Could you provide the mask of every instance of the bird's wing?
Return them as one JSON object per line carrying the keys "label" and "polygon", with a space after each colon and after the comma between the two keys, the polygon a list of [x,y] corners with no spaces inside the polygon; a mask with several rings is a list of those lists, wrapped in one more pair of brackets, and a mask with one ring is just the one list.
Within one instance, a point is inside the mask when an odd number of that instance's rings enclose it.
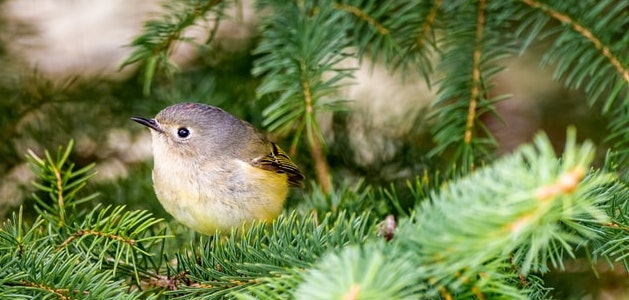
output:
{"label": "bird's wing", "polygon": [[302,186],[304,176],[298,168],[292,161],[288,155],[278,146],[275,143],[269,142],[270,148],[268,154],[254,158],[250,163],[254,166],[266,170],[278,173],[285,173],[288,177],[289,185],[298,187]]}

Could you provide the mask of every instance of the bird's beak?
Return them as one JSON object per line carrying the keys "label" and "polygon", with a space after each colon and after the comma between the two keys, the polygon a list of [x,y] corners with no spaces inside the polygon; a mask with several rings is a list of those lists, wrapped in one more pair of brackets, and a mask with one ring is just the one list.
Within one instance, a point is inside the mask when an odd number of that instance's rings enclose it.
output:
{"label": "bird's beak", "polygon": [[149,127],[149,128],[161,133],[163,131],[155,119],[146,118],[142,117],[131,117],[131,120],[143,125]]}

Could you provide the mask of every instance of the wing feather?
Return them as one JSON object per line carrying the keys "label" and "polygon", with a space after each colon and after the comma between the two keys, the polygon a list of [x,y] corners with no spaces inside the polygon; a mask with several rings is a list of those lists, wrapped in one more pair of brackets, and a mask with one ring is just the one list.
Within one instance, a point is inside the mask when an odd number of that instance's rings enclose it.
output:
{"label": "wing feather", "polygon": [[266,170],[278,173],[285,173],[288,177],[289,185],[300,187],[303,185],[304,176],[296,165],[292,161],[288,155],[278,146],[274,143],[270,142],[270,149],[269,153],[263,156],[254,158],[251,163],[254,166]]}

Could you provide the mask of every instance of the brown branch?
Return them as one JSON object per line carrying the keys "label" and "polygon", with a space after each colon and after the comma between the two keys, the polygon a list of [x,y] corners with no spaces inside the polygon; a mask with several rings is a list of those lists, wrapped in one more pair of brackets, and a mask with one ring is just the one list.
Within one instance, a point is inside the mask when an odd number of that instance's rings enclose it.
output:
{"label": "brown branch", "polygon": [[[442,286],[438,288],[440,294],[443,299],[447,300],[451,300],[453,299],[451,294],[450,294],[445,286]],[[437,281],[435,278],[432,277],[428,279],[429,284],[436,286],[438,282]]]}
{"label": "brown branch", "polygon": [[[323,147],[314,127],[306,125],[306,129],[308,131],[310,151],[314,162],[316,175],[324,194],[328,194],[331,188],[330,183],[330,174],[328,164],[324,154]],[[314,121],[315,120],[314,107],[312,96],[310,83],[306,80],[302,80],[302,85],[306,110],[307,117]],[[302,70],[305,69],[305,63],[301,62]]]}
{"label": "brown branch", "polygon": [[585,170],[581,167],[575,167],[575,168],[560,176],[557,182],[549,185],[538,188],[535,194],[536,198],[542,201],[546,201],[555,197],[562,194],[568,194],[573,192],[576,188],[582,179],[585,175]]}
{"label": "brown branch", "polygon": [[511,266],[513,269],[518,275],[518,277],[521,287],[524,288],[528,285],[526,277],[521,273],[520,274],[519,268],[516,264],[515,259],[513,255],[513,253],[511,253],[510,256],[510,262]]}
{"label": "brown branch", "polygon": [[35,288],[43,290],[50,293],[54,294],[59,297],[59,299],[65,300],[69,300],[74,299],[67,296],[65,295],[70,291],[66,289],[57,289],[41,284],[27,281],[23,280],[20,280],[19,283],[23,286]]}
{"label": "brown branch", "polygon": [[574,30],[583,36],[593,44],[595,48],[599,50],[618,71],[627,83],[629,83],[629,69],[624,66],[623,65],[616,55],[614,55],[608,47],[602,43],[600,39],[595,36],[593,32],[579,24],[568,15],[561,13],[545,4],[532,0],[520,0],[531,7],[540,9],[549,16],[565,24],[571,25]]}
{"label": "brown branch", "polygon": [[603,223],[602,225],[611,228],[613,228],[625,231],[629,231],[629,227],[625,225],[619,224],[615,222],[612,221],[612,222]]}
{"label": "brown branch", "polygon": [[477,286],[473,286],[471,290],[472,290],[472,292],[477,298],[481,300],[485,300],[486,298],[482,292]]}
{"label": "brown branch", "polygon": [[436,19],[437,14],[442,3],[442,0],[436,0],[433,4],[429,13],[426,19],[423,23],[422,25],[421,34],[417,37],[416,44],[418,49],[422,48],[425,40],[428,35],[428,32]]}
{"label": "brown branch", "polygon": [[65,202],[63,192],[63,180],[61,175],[61,171],[55,166],[54,167],[54,173],[56,180],[58,203],[60,212],[60,221],[62,224],[65,223]]}
{"label": "brown branch", "polygon": [[[319,139],[313,132],[312,135],[313,135],[311,143],[311,150],[313,157],[315,160],[315,169],[317,176],[318,180],[321,185],[323,193],[327,195],[331,189],[330,182],[330,176],[328,164],[326,159],[323,153],[323,148]],[[312,131],[316,131],[313,127]]]}
{"label": "brown branch", "polygon": [[361,286],[357,284],[353,284],[349,289],[346,294],[343,295],[342,299],[345,300],[354,300],[359,299],[359,295],[361,288]]}
{"label": "brown branch", "polygon": [[476,110],[478,103],[478,99],[480,92],[480,84],[481,86],[480,77],[481,53],[481,49],[484,25],[485,25],[485,12],[486,0],[479,0],[478,13],[475,38],[476,39],[476,43],[473,55],[473,61],[472,86],[470,96],[470,103],[468,111],[468,115],[465,132],[464,141],[466,144],[470,144],[472,139],[472,131],[474,126],[474,122],[476,118]]}
{"label": "brown branch", "polygon": [[382,35],[388,35],[390,31],[381,24],[376,20],[363,11],[356,7],[347,4],[339,3],[334,3],[333,6],[337,9],[344,10],[350,12],[360,19],[374,26],[377,31]]}
{"label": "brown branch", "polygon": [[85,230],[79,230],[66,239],[64,242],[57,247],[57,250],[61,249],[65,247],[74,240],[83,236],[90,235],[104,237],[122,242],[133,246],[137,242],[133,239],[127,239],[121,236],[107,233],[93,230]]}
{"label": "brown branch", "polygon": [[445,287],[441,287],[440,289],[439,287],[439,291],[441,295],[441,297],[445,299],[446,300],[453,300],[453,298],[451,294],[449,293]]}
{"label": "brown branch", "polygon": [[[569,194],[575,191],[581,181],[585,175],[585,171],[582,167],[578,166],[561,175],[556,182],[551,184],[542,186],[537,189],[534,194],[537,199],[542,203],[546,203],[551,200],[560,195]],[[518,232],[525,228],[535,216],[536,211],[532,211],[521,216],[516,220],[508,224],[504,227],[506,231],[513,232]],[[536,209],[539,209],[539,205]]]}

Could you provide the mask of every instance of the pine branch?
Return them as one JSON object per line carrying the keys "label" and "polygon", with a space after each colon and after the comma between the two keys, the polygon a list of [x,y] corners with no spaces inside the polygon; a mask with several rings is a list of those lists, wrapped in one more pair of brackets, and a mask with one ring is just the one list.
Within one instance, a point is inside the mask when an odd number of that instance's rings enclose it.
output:
{"label": "pine branch", "polygon": [[[604,172],[587,172],[595,151],[589,142],[577,147],[575,133],[570,130],[563,156],[557,159],[549,139],[538,135],[534,145],[524,146],[517,152],[429,194],[424,189],[427,179],[416,180],[412,190],[418,202],[428,196],[431,201],[419,204],[410,218],[401,219],[398,230],[395,223],[388,222],[377,232],[378,218],[369,213],[349,214],[348,210],[365,211],[363,200],[374,196],[368,187],[330,193],[321,200],[337,208],[320,219],[314,213],[305,217],[293,213],[269,224],[255,224],[247,230],[243,228],[225,238],[218,236],[176,256],[176,264],[169,266],[164,276],[162,264],[151,262],[151,253],[167,254],[150,250],[165,237],[147,232],[159,222],[145,212],[126,212],[124,207],[95,208],[71,225],[66,223],[60,231],[45,217],[28,227],[17,214],[0,231],[0,295],[54,296],[64,299],[87,298],[106,295],[117,298],[139,298],[141,293],[129,290],[129,277],[145,290],[142,296],[156,293],[183,299],[200,297],[283,298],[299,295],[308,299],[337,297],[360,298],[362,294],[404,298],[409,297],[477,298],[544,299],[548,291],[531,272],[546,272],[548,263],[561,267],[565,255],[573,256],[575,247],[587,247],[595,255],[610,260],[626,260],[622,246],[629,233],[626,215],[628,194],[626,186],[616,182],[616,178]],[[50,159],[54,166],[66,160],[65,150],[56,159]],[[56,176],[42,176],[55,183]],[[393,189],[387,197],[398,198]]]}
{"label": "pine branch", "polygon": [[[152,83],[157,71],[160,70],[168,74],[175,72],[179,68],[171,61],[170,56],[172,51],[177,42],[190,41],[183,34],[186,29],[193,26],[201,19],[205,17],[211,10],[216,13],[214,30],[218,27],[218,23],[223,14],[225,6],[221,0],[179,0],[175,1],[164,1],[162,5],[166,13],[159,19],[155,19],[145,22],[143,29],[144,33],[134,39],[130,45],[136,49],[121,65],[121,69],[129,65],[140,62],[143,64],[144,81],[143,83],[145,96],[150,93]],[[215,35],[214,31],[211,31],[206,44],[210,43]]]}
{"label": "pine branch", "polygon": [[498,161],[493,167],[479,170],[469,177],[461,179],[447,187],[419,209],[420,213],[412,222],[402,226],[400,234],[411,237],[407,240],[400,240],[402,246],[416,248],[419,261],[428,266],[425,274],[437,288],[458,291],[464,286],[470,286],[469,281],[484,294],[493,289],[482,285],[489,281],[481,280],[489,270],[498,274],[506,261],[512,260],[519,273],[525,275],[532,271],[545,273],[547,263],[561,267],[564,254],[573,256],[574,246],[598,238],[600,234],[585,225],[607,223],[609,219],[600,205],[610,200],[607,194],[597,193],[600,187],[610,183],[612,179],[609,175],[596,173],[585,174],[594,155],[592,144],[588,143],[576,147],[574,131],[570,131],[562,158],[557,160],[549,140],[543,136],[535,138],[535,146],[524,146],[516,154]]}
{"label": "pine branch", "polygon": [[486,0],[480,0],[478,6],[477,22],[476,27],[475,38],[476,42],[473,50],[472,73],[472,81],[470,94],[468,114],[465,128],[465,132],[463,140],[465,144],[470,145],[472,138],[472,132],[476,118],[477,103],[481,88],[480,69],[481,50],[480,48],[485,22],[485,16]]}
{"label": "pine branch", "polygon": [[102,299],[103,297],[115,299],[140,299],[140,294],[128,291],[130,287],[121,280],[115,278],[112,270],[104,270],[99,265],[79,254],[75,254],[64,251],[56,251],[53,245],[54,237],[44,230],[46,219],[39,219],[29,228],[22,220],[21,210],[19,214],[14,214],[12,219],[6,222],[0,232],[0,272],[0,295],[13,299],[20,298],[90,299]]}
{"label": "pine branch", "polygon": [[0,232],[0,249],[6,257],[4,258],[18,259],[22,257],[26,247],[32,244],[39,245],[47,242],[51,237],[41,236],[39,230],[44,222],[41,218],[37,219],[31,227],[27,228],[23,221],[23,209],[21,206],[18,213],[13,213],[12,217],[4,222],[2,229]]}
{"label": "pine branch", "polygon": [[423,268],[409,263],[411,259],[407,253],[387,253],[377,248],[369,247],[348,247],[339,253],[333,253],[325,257],[318,263],[316,268],[304,275],[304,282],[295,291],[294,295],[299,295],[299,299],[407,299],[416,298],[427,290],[427,285],[420,283],[420,272]]}
{"label": "pine branch", "polygon": [[125,267],[123,274],[132,275],[138,284],[146,274],[141,274],[154,265],[152,255],[148,249],[154,248],[156,242],[161,243],[167,236],[160,234],[149,235],[149,228],[162,221],[153,217],[145,211],[126,212],[124,206],[102,208],[98,206],[84,218],[82,223],[72,226],[75,230],[70,234],[56,247],[56,251],[63,250],[73,253],[83,253],[86,258],[92,258],[96,264],[110,264],[114,275],[117,275],[119,266]]}
{"label": "pine branch", "polygon": [[[31,151],[28,157],[31,169],[38,178],[32,185],[49,197],[34,195],[40,218],[30,227],[24,224],[21,213],[5,224],[0,232],[1,266],[15,266],[8,269],[17,272],[26,272],[23,277],[7,283],[10,291],[14,291],[13,287],[17,287],[17,291],[34,290],[55,295],[64,299],[87,298],[96,298],[109,293],[118,293],[130,287],[114,287],[121,285],[113,281],[127,281],[131,278],[139,285],[142,279],[154,276],[151,271],[162,267],[159,261],[163,254],[159,250],[166,237],[163,233],[152,232],[151,228],[161,221],[145,211],[126,212],[124,206],[102,208],[99,204],[88,212],[78,208],[78,204],[84,204],[95,198],[95,194],[84,197],[79,196],[93,174],[92,165],[76,170],[69,159],[73,144],[71,141],[65,149],[59,148],[55,157],[45,150],[45,158],[41,158]],[[46,271],[50,277],[49,281],[42,282],[42,277],[35,274],[39,267],[36,263],[58,264],[57,268]],[[74,271],[84,270],[84,277],[72,275]],[[91,284],[87,277],[99,274]],[[158,259],[153,258],[153,254],[158,254]],[[63,288],[68,285],[75,288]]]}
{"label": "pine branch", "polygon": [[486,128],[481,119],[483,115],[494,111],[493,103],[502,100],[505,96],[490,97],[491,78],[504,69],[499,62],[513,52],[513,45],[505,37],[505,28],[509,23],[508,14],[504,12],[506,4],[494,3],[490,5],[481,0],[474,7],[465,2],[445,7],[448,13],[443,17],[452,16],[445,34],[442,47],[445,51],[438,67],[446,76],[439,82],[440,87],[438,91],[439,98],[436,102],[431,116],[437,123],[433,129],[436,146],[429,155],[451,153],[451,159],[461,172],[466,173],[473,169],[477,163],[488,159],[496,143],[492,135]]}
{"label": "pine branch", "polygon": [[331,180],[324,150],[324,141],[316,117],[320,112],[341,110],[343,101],[334,98],[339,87],[343,85],[342,80],[350,77],[353,69],[340,67],[345,59],[354,55],[345,53],[350,45],[346,33],[351,27],[342,11],[335,10],[331,1],[324,1],[319,4],[308,2],[287,4],[283,2],[266,1],[260,6],[272,9],[274,13],[264,19],[262,39],[254,53],[262,56],[255,61],[252,73],[257,76],[264,76],[257,92],[259,97],[271,94],[278,94],[277,99],[262,112],[265,117],[263,124],[270,130],[282,132],[295,131],[291,153],[295,149],[301,137],[305,133],[319,183],[326,194],[330,189]]}
{"label": "pine branch", "polygon": [[297,289],[298,285],[302,282],[302,275],[301,271],[293,269],[288,269],[281,275],[272,277],[268,277],[259,279],[258,284],[247,287],[245,291],[237,292],[233,293],[233,296],[237,299],[249,300],[264,299],[268,300],[275,299],[279,300],[282,299],[290,299],[293,297],[291,292]]}
{"label": "pine branch", "polygon": [[[17,213],[0,228],[0,297],[80,299],[85,298],[139,298],[154,295],[164,298],[213,298],[268,299],[291,298],[406,298],[547,299],[549,287],[538,277],[551,267],[560,268],[581,249],[594,260],[627,263],[629,195],[626,183],[609,171],[590,169],[595,150],[590,142],[578,146],[572,130],[562,157],[557,157],[549,140],[538,136],[535,142],[494,163],[489,161],[495,142],[481,120],[503,96],[492,94],[492,79],[518,44],[522,50],[540,37],[552,37],[556,43],[547,51],[543,63],[556,65],[556,76],[569,87],[586,89],[591,104],[601,100],[604,112],[613,112],[612,137],[616,152],[627,154],[627,96],[627,4],[621,1],[553,1],[531,0],[497,1],[363,1],[296,1],[262,0],[258,11],[264,12],[254,74],[263,76],[258,95],[276,98],[264,112],[265,125],[274,132],[294,132],[293,149],[305,136],[323,188],[306,196],[293,213],[281,216],[276,222],[241,228],[228,237],[215,236],[179,248],[176,255],[166,250],[163,223],[145,211],[129,211],[123,206],[87,206],[95,196],[81,194],[92,174],[92,166],[77,168],[69,161],[71,145],[40,157],[30,152],[29,163],[37,176],[35,197],[40,217],[30,226]],[[317,119],[320,112],[344,109],[337,93],[355,69],[344,67],[346,57],[362,59],[366,54],[392,68],[415,66],[424,77],[441,76],[434,116],[436,149],[431,153],[453,157],[454,171],[444,176],[417,176],[406,196],[392,187],[373,189],[362,182],[325,187],[330,178],[325,152],[325,145]],[[167,66],[173,45],[186,40],[180,34],[213,10],[219,12],[224,2],[172,1],[163,19],[147,23],[145,39],[137,39],[136,51],[125,64],[144,61],[147,92],[155,74]],[[625,162],[617,161],[616,169],[623,171]],[[415,205],[411,211],[400,203]]]}
{"label": "pine branch", "polygon": [[[45,153],[45,159],[40,157],[30,150],[28,151],[27,160],[32,171],[38,178],[40,182],[33,182],[33,186],[42,192],[48,195],[47,199],[34,193],[33,197],[37,202],[36,210],[41,215],[60,228],[64,226],[74,218],[80,217],[75,206],[91,201],[96,198],[99,194],[93,194],[83,197],[76,197],[77,192],[84,188],[88,180],[96,174],[93,172],[94,164],[88,165],[78,170],[74,170],[74,164],[68,161],[69,156],[74,144],[72,139],[64,150],[60,146],[54,159],[47,150]],[[67,220],[67,215],[72,219]]]}
{"label": "pine branch", "polygon": [[[629,99],[629,62],[626,58],[627,49],[626,42],[629,38],[629,34],[626,29],[629,24],[629,14],[626,9],[629,4],[623,1],[606,0],[602,1],[552,1],[520,0],[535,11],[528,14],[529,21],[524,23],[518,31],[529,33],[525,38],[528,42],[542,33],[542,28],[550,18],[562,23],[563,28],[556,28],[560,31],[559,36],[554,37],[554,44],[546,53],[543,62],[546,65],[556,64],[554,78],[563,80],[569,88],[579,88],[583,86],[591,104],[601,99],[604,103],[603,112],[608,113],[616,101],[625,102]],[[550,36],[546,32],[541,35]]]}
{"label": "pine branch", "polygon": [[286,280],[293,281],[297,280],[298,270],[309,267],[322,255],[330,251],[334,252],[348,245],[364,243],[368,238],[373,237],[375,221],[367,212],[360,215],[338,214],[335,218],[327,214],[320,223],[313,215],[302,217],[294,213],[287,216],[282,215],[270,225],[258,224],[238,235],[233,234],[225,239],[217,236],[208,242],[204,241],[196,251],[177,255],[177,264],[175,268],[170,269],[170,274],[184,274],[175,276],[179,279],[176,285],[177,290],[172,292],[182,298],[213,297],[221,297],[237,292],[243,292],[251,288],[256,289],[270,280],[273,282]]}
{"label": "pine branch", "polygon": [[[599,172],[587,173],[594,154],[592,143],[577,146],[574,131],[570,131],[564,154],[558,159],[549,140],[543,135],[537,136],[534,145],[524,146],[515,153],[498,161],[492,166],[480,169],[469,176],[448,184],[430,196],[430,201],[420,204],[411,218],[403,221],[389,244],[370,239],[361,248],[349,247],[326,256],[315,265],[309,268],[294,293],[305,299],[338,298],[358,299],[367,295],[397,298],[428,298],[461,299],[470,298],[547,299],[549,291],[532,272],[546,272],[548,262],[560,267],[564,255],[572,256],[575,248],[606,239],[600,226],[607,226],[610,219],[606,213],[615,192],[600,193],[613,184],[613,176]],[[273,287],[294,286],[289,276],[286,281],[278,279],[271,287],[252,287],[255,296],[270,295]]]}
{"label": "pine branch", "polygon": [[[618,166],[625,166],[629,160],[629,102],[624,102],[611,112],[611,120],[608,125],[609,134],[605,140],[612,145],[612,149],[611,157]],[[626,175],[628,173],[622,168],[617,171]]]}
{"label": "pine branch", "polygon": [[[536,38],[553,38],[554,43],[546,52],[542,64],[555,66],[554,78],[562,80],[569,88],[583,88],[587,95],[589,104],[592,105],[599,101],[603,101],[602,112],[610,116],[611,120],[608,125],[609,133],[606,139],[612,143],[617,162],[621,163],[626,161],[629,138],[627,131],[627,103],[629,99],[629,62],[626,58],[629,33],[626,29],[629,25],[628,3],[621,1],[549,1],[521,0],[522,5],[520,18],[527,19],[518,29],[518,36],[524,39],[522,51]],[[550,20],[560,22],[562,26],[548,26]]]}
{"label": "pine branch", "polygon": [[441,27],[438,16],[439,15],[443,0],[435,0],[430,5],[427,13],[423,19],[421,26],[415,28],[421,28],[421,30],[414,34],[416,37],[414,42],[410,46],[406,46],[407,52],[403,57],[410,57],[419,68],[419,70],[424,76],[425,81],[426,81],[430,87],[430,81],[429,76],[431,76],[433,71],[433,59],[432,54],[439,52],[439,50],[435,36],[435,32]]}
{"label": "pine branch", "polygon": [[381,62],[393,71],[401,68],[405,74],[410,67],[422,74],[427,84],[430,85],[430,77],[433,71],[433,56],[438,50],[434,32],[441,27],[437,17],[442,1],[397,1],[382,2],[366,1],[340,1],[333,4],[335,8],[352,15],[352,28],[349,34],[353,40],[353,44],[358,48],[358,59],[369,56],[372,62]]}
{"label": "pine branch", "polygon": [[397,44],[391,37],[391,32],[384,23],[377,19],[389,17],[392,10],[399,9],[401,5],[392,1],[378,5],[374,3],[355,1],[359,3],[341,3],[337,2],[333,3],[333,7],[338,10],[347,12],[354,16],[356,20],[353,26],[354,30],[353,35],[355,39],[354,43],[359,46],[359,57],[362,57],[366,52],[368,46],[373,44],[381,46],[374,49],[374,53],[372,54],[372,58],[376,58],[378,53],[382,52],[384,57],[388,58],[394,55],[400,55],[400,50]]}
{"label": "pine branch", "polygon": [[606,195],[611,199],[602,206],[605,210],[610,219],[609,221],[601,224],[591,224],[592,230],[600,233],[602,238],[594,240],[587,246],[586,250],[591,253],[594,260],[603,259],[613,266],[615,262],[621,262],[627,271],[629,271],[629,253],[627,252],[629,232],[629,218],[627,217],[629,210],[629,188],[625,182],[617,181],[612,184],[602,187],[594,193]]}
{"label": "pine branch", "polygon": [[122,299],[139,299],[140,294],[128,292],[128,287],[124,285],[122,281],[115,281],[111,272],[102,270],[88,260],[82,260],[79,255],[68,255],[63,252],[53,253],[48,249],[32,249],[28,248],[19,264],[9,265],[9,270],[5,270],[22,276],[14,276],[9,282],[5,279],[3,292],[16,297],[24,297],[47,298],[53,296],[59,299],[101,299],[105,298]]}

